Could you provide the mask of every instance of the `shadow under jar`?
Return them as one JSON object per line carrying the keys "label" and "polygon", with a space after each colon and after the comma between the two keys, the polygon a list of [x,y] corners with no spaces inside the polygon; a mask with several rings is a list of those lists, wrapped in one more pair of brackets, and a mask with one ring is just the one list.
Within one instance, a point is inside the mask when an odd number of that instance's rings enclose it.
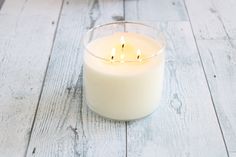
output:
{"label": "shadow under jar", "polygon": [[152,113],[157,108],[162,92],[165,58],[165,40],[162,34],[157,30],[145,24],[133,22],[127,22],[122,22],[111,23],[95,27],[86,33],[84,39],[85,52],[84,53],[84,69],[83,71],[85,95],[86,102],[90,109],[102,116],[112,119],[119,120],[132,120],[144,117]]}

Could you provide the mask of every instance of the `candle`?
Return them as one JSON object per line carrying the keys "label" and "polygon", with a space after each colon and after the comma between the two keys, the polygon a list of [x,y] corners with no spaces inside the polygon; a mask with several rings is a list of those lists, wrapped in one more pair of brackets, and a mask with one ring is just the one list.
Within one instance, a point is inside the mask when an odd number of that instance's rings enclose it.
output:
{"label": "candle", "polygon": [[131,120],[141,118],[146,116],[153,112],[157,107],[161,96],[164,68],[164,47],[163,43],[145,35],[134,32],[113,32],[110,34],[99,37],[87,43],[84,58],[84,85],[86,101],[90,109],[105,117],[118,120]]}

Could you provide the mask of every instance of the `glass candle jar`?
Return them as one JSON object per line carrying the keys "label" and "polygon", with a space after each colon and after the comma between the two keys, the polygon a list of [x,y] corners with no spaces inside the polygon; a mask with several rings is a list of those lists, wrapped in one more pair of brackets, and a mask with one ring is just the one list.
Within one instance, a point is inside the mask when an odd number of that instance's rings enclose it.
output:
{"label": "glass candle jar", "polygon": [[165,58],[165,40],[162,34],[157,30],[145,24],[123,21],[125,22],[119,22],[111,23],[95,27],[90,30],[85,34],[84,41],[85,50],[84,55],[84,66],[83,75],[85,96],[86,102],[90,109],[102,116],[112,119],[119,120],[130,120],[142,118],[152,113],[157,108],[162,92]]}

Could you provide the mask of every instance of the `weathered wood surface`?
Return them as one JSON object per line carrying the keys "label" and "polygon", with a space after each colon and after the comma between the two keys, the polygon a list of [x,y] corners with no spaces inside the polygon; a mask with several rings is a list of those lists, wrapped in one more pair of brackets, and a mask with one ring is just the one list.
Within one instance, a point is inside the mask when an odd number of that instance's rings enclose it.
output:
{"label": "weathered wood surface", "polygon": [[[97,157],[101,156],[134,157],[158,156],[171,157],[191,157],[206,156],[223,157],[227,156],[236,157],[235,136],[236,129],[235,96],[235,80],[236,44],[235,40],[236,34],[234,15],[236,8],[236,2],[232,0],[147,0],[66,0],[25,0],[0,0],[0,136],[0,155],[5,157],[42,156],[48,157],[55,156],[78,156]],[[82,77],[82,36],[85,31],[95,25],[114,20],[125,20],[123,19],[147,21],[164,31],[168,40],[166,68],[163,96],[160,106],[154,114],[142,120],[127,123],[123,122],[116,122],[99,117],[88,109],[83,98]]]}
{"label": "weathered wood surface", "polygon": [[186,13],[184,4],[182,0],[126,0],[125,3],[125,19],[128,20],[133,20],[152,21],[187,21],[188,17]]}
{"label": "weathered wood surface", "polygon": [[209,86],[212,98],[214,105],[219,121],[221,128],[230,156],[235,156],[236,154],[236,95],[235,96],[236,86],[235,82],[236,78],[235,76],[236,70],[236,46],[235,42],[236,36],[236,22],[235,18],[236,8],[236,1],[230,0],[186,0],[187,11],[189,14],[190,20],[193,30],[193,32],[197,40],[197,45],[199,46],[200,54],[202,59],[203,65]]}
{"label": "weathered wood surface", "polygon": [[236,22],[235,18],[236,10],[236,1],[234,0],[185,0],[188,12],[189,12],[190,20],[193,26],[194,33],[197,39],[228,39],[228,38],[232,39],[236,39]]}
{"label": "weathered wood surface", "polygon": [[231,43],[226,40],[199,40],[198,43],[203,62],[206,73],[214,102],[219,118],[223,131],[230,155],[236,155],[236,96],[236,41],[231,41]]}
{"label": "weathered wood surface", "polygon": [[24,156],[26,145],[27,147],[30,132],[41,88],[51,49],[57,21],[60,11],[61,1],[49,0],[27,0],[29,1],[21,0],[16,1],[14,0],[6,0],[4,3],[0,11],[0,157],[20,157]]}
{"label": "weathered wood surface", "polygon": [[122,1],[113,0],[109,1],[108,0],[102,1],[69,0],[64,3],[56,37],[42,95],[40,102],[28,150],[27,157],[36,156],[40,157],[45,156],[63,156],[68,157],[72,156],[105,157],[121,157],[126,155],[125,122],[114,122],[100,117],[88,110],[83,97],[82,78],[82,56],[83,52],[82,45],[82,37],[85,31],[89,28],[104,21],[111,20],[115,16],[119,17],[123,15],[123,5]]}

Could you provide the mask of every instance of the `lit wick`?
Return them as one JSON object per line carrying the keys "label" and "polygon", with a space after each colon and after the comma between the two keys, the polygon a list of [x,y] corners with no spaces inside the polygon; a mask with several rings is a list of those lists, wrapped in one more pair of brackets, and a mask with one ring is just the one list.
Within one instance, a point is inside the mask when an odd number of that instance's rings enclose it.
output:
{"label": "lit wick", "polygon": [[137,51],[137,58],[139,61],[141,54],[141,50],[139,48]]}
{"label": "lit wick", "polygon": [[124,53],[125,41],[124,36],[121,36],[120,40],[121,44],[121,46],[122,50],[120,51],[122,51],[120,57],[120,62],[123,63],[124,63],[125,54]]}
{"label": "lit wick", "polygon": [[124,44],[122,44],[122,50],[124,48]]}
{"label": "lit wick", "polygon": [[125,41],[124,36],[121,36],[120,40],[122,47],[122,52],[123,50],[125,45]]}
{"label": "lit wick", "polygon": [[115,48],[112,48],[111,55],[111,61],[113,61],[115,56],[116,50]]}

